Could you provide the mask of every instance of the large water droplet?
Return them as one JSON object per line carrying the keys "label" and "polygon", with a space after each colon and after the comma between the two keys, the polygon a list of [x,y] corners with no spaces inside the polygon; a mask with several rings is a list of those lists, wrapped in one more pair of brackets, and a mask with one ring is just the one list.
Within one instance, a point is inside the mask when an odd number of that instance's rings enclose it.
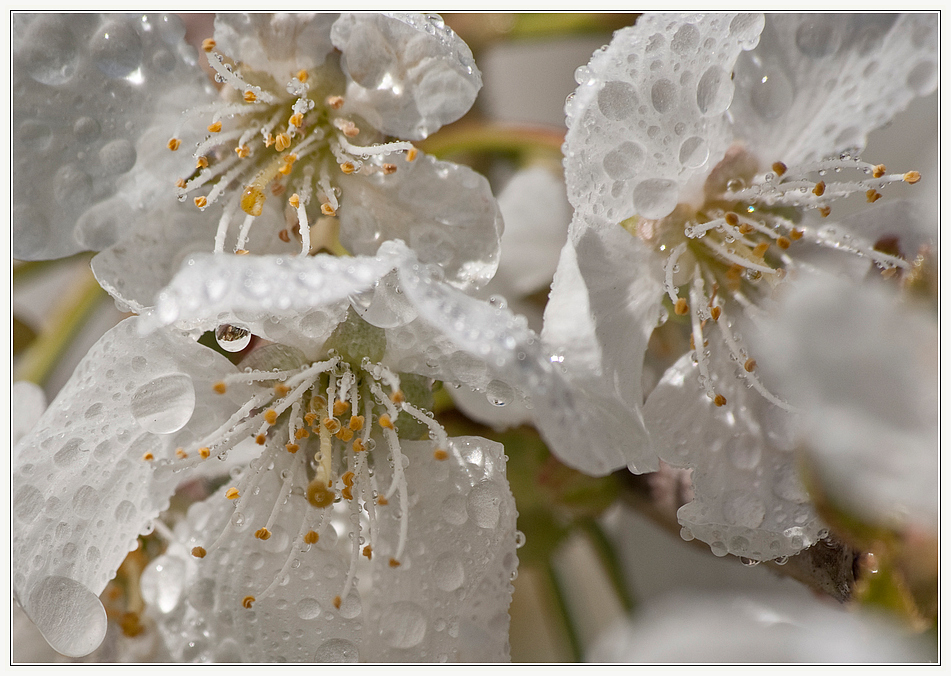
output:
{"label": "large water droplet", "polygon": [[671,40],[671,49],[676,53],[683,56],[694,50],[699,46],[700,40],[700,31],[692,24],[685,24],[678,29]]}
{"label": "large water droplet", "polygon": [[97,596],[76,580],[58,576],[47,576],[35,585],[29,594],[26,607],[27,612],[47,641],[56,650],[67,657],[80,657],[89,654],[101,644],[106,632],[107,624],[106,613]]}
{"label": "large water droplet", "polygon": [[702,75],[697,86],[697,104],[701,113],[705,115],[714,115],[723,113],[728,109],[733,98],[734,88],[729,74],[722,68],[718,66],[710,66]]}
{"label": "large water droplet", "polygon": [[356,645],[345,639],[335,638],[324,642],[317,650],[314,657],[314,662],[329,663],[355,663],[359,661],[359,652]]}
{"label": "large water droplet", "polygon": [[741,491],[736,491],[726,499],[723,510],[724,517],[729,523],[750,528],[756,528],[763,522],[766,511],[765,506],[761,500],[755,496]]}
{"label": "large water droplet", "polygon": [[795,43],[801,53],[811,58],[820,58],[836,52],[841,43],[842,37],[841,26],[842,18],[834,15],[807,15],[795,32]]}
{"label": "large water droplet", "polygon": [[116,21],[108,24],[95,33],[90,42],[90,50],[95,64],[107,77],[120,78],[130,74],[140,66],[142,58],[142,47],[141,40],[135,30],[127,23]]}
{"label": "large water droplet", "polygon": [[322,611],[320,606],[317,600],[311,597],[307,597],[297,602],[296,607],[298,615],[301,619],[308,620],[318,617]]}
{"label": "large water droplet", "polygon": [[632,141],[625,141],[606,154],[602,162],[605,171],[610,178],[619,181],[628,179],[634,176],[643,165],[646,153],[642,146]]}
{"label": "large water droplet", "polygon": [[28,37],[24,40],[25,48],[19,55],[18,61],[26,66],[26,70],[33,79],[43,84],[50,85],[63,84],[71,78],[75,71],[78,53],[75,39],[65,22],[70,21],[68,17],[60,15],[48,15],[38,18],[30,27]]}
{"label": "large water droplet", "polygon": [[672,107],[676,96],[677,88],[670,80],[662,79],[654,83],[651,90],[651,102],[656,111],[660,113],[665,113]]}
{"label": "large water droplet", "polygon": [[60,167],[56,173],[53,186],[53,195],[58,202],[72,209],[89,204],[92,198],[92,178],[76,164],[67,164]]}
{"label": "large water droplet", "polygon": [[598,94],[598,106],[603,115],[608,119],[617,121],[627,118],[633,114],[638,102],[638,98],[634,89],[630,84],[620,81],[612,81],[606,83]]}
{"label": "large water droplet", "polygon": [[937,70],[936,63],[928,59],[917,64],[909,73],[906,80],[908,87],[920,96],[926,95],[932,91],[936,85],[937,81]]}
{"label": "large water droplet", "polygon": [[761,456],[760,445],[751,437],[747,435],[737,435],[727,447],[727,454],[731,462],[737,469],[746,470],[755,468],[759,463]]}
{"label": "large water droplet", "polygon": [[793,86],[784,73],[778,68],[774,67],[765,71],[753,82],[750,93],[751,105],[763,119],[769,120],[777,118],[789,110],[794,94]]}
{"label": "large water droplet", "polygon": [[188,590],[187,597],[188,603],[194,608],[200,611],[207,611],[212,609],[214,605],[215,589],[215,580],[208,578],[202,578],[191,584]]}
{"label": "large water droplet", "polygon": [[796,470],[794,464],[784,465],[778,468],[774,477],[773,492],[777,497],[801,504],[808,501],[808,495],[803,487]]}
{"label": "large water droplet", "polygon": [[709,147],[706,141],[699,137],[695,136],[687,139],[681,145],[679,155],[679,159],[682,165],[687,168],[697,168],[702,166],[707,160],[709,156]]}
{"label": "large water droplet", "polygon": [[362,613],[362,603],[359,594],[353,589],[342,601],[339,611],[339,615],[346,619],[351,619],[356,617]]}
{"label": "large water droplet", "polygon": [[459,557],[451,553],[445,553],[436,559],[433,568],[433,578],[438,588],[448,592],[453,591],[461,587],[465,579],[465,574],[463,564]]}
{"label": "large water droplet", "polygon": [[395,603],[386,608],[380,616],[380,629],[383,641],[392,647],[402,649],[411,648],[421,643],[426,633],[427,623],[425,615],[415,603],[403,601]]}
{"label": "large water droplet", "polygon": [[186,570],[184,562],[179,558],[163,555],[151,563],[142,573],[140,580],[140,584],[142,595],[146,603],[164,613],[170,613],[179,603],[183,594]]}
{"label": "large water droplet", "polygon": [[16,486],[13,507],[13,511],[16,518],[25,522],[31,522],[43,509],[45,502],[43,495],[38,489],[29,484],[25,484]]}
{"label": "large water droplet", "polygon": [[483,481],[472,488],[467,498],[467,511],[470,519],[482,528],[495,528],[498,524],[500,516],[501,495],[497,486],[487,481]]}
{"label": "large water droplet", "polygon": [[765,25],[765,17],[759,13],[740,13],[731,22],[729,29],[730,33],[737,41],[740,47],[747,50],[752,48],[758,43],[760,35]]}
{"label": "large water droplet", "polygon": [[659,219],[671,213],[677,205],[679,197],[678,184],[671,180],[663,179],[648,179],[638,183],[633,192],[634,209],[639,215],[649,219]]}
{"label": "large water droplet", "polygon": [[498,380],[493,380],[487,385],[486,392],[486,398],[492,405],[499,406],[504,406],[511,402],[514,398],[514,391],[509,385],[502,381]]}
{"label": "large water droplet", "polygon": [[159,377],[143,385],[131,397],[131,412],[138,423],[147,431],[157,434],[165,434],[177,431],[186,425],[194,412],[196,399],[192,380],[186,373],[175,373]]}
{"label": "large water droplet", "polygon": [[77,140],[81,142],[86,143],[93,141],[98,138],[101,132],[101,128],[98,122],[94,119],[87,116],[77,119],[73,126],[73,132]]}
{"label": "large water droplet", "polygon": [[221,348],[229,352],[238,352],[246,348],[251,340],[251,332],[247,329],[243,327],[229,324],[223,324],[218,326],[215,332],[216,341]]}
{"label": "large water droplet", "polygon": [[33,152],[39,152],[44,150],[49,147],[52,140],[52,132],[47,125],[34,120],[26,120],[19,126],[17,138],[30,148]]}
{"label": "large water droplet", "polygon": [[116,139],[105,145],[100,149],[99,154],[100,162],[105,173],[117,175],[125,173],[132,169],[135,164],[137,156],[135,149],[132,143],[125,139]]}

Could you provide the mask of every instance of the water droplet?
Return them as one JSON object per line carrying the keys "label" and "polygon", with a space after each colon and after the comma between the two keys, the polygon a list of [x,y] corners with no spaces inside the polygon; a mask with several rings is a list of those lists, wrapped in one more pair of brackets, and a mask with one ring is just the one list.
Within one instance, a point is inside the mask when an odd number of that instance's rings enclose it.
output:
{"label": "water droplet", "polygon": [[342,602],[339,611],[340,616],[346,619],[351,619],[356,617],[362,613],[362,603],[359,594],[353,589]]}
{"label": "water droplet", "polygon": [[662,114],[666,113],[673,105],[677,94],[677,88],[670,80],[662,79],[654,83],[651,90],[651,101],[653,106],[656,111]]}
{"label": "water droplet", "polygon": [[433,566],[433,578],[437,587],[444,591],[451,592],[461,587],[465,580],[465,574],[462,561],[454,554],[450,553],[446,553],[437,558]]}
{"label": "water droplet", "polygon": [[92,178],[76,164],[66,164],[59,168],[54,179],[53,194],[56,200],[65,206],[72,208],[84,206],[91,202],[92,194]]}
{"label": "water droplet", "polygon": [[761,500],[755,496],[743,491],[734,491],[726,498],[723,510],[724,517],[729,523],[750,528],[756,528],[762,523],[766,512],[765,506]]}
{"label": "water droplet", "polygon": [[795,32],[795,43],[801,53],[811,58],[820,58],[836,52],[841,43],[842,35],[840,28],[841,20],[834,15],[811,16],[807,15]]}
{"label": "water droplet", "polygon": [[501,407],[506,405],[514,399],[514,391],[509,385],[499,380],[493,380],[487,385],[486,392],[486,398],[492,405]]}
{"label": "water droplet", "polygon": [[788,562],[789,558],[788,556],[782,556],[774,560],[774,563],[779,566],[783,566],[784,565]]}
{"label": "water droplet", "polygon": [[311,597],[307,597],[297,602],[296,607],[298,615],[301,619],[308,620],[313,619],[319,616],[321,612],[321,608],[317,600]]}
{"label": "water droplet", "polygon": [[484,481],[472,488],[467,498],[467,511],[469,516],[480,528],[495,528],[498,524],[500,516],[501,495],[497,486],[488,481]]}
{"label": "water droplet", "polygon": [[697,86],[697,95],[696,99],[698,108],[703,115],[716,115],[725,112],[729,107],[734,95],[734,87],[729,74],[722,68],[718,66],[710,66],[701,77]]}
{"label": "water droplet", "polygon": [[750,567],[754,567],[762,563],[758,560],[740,556],[740,562],[745,566]]}
{"label": "water droplet", "polygon": [[693,24],[685,24],[679,28],[672,38],[670,44],[672,51],[680,55],[685,56],[690,52],[696,50],[700,42],[700,32]]}
{"label": "water droplet", "polygon": [[66,22],[71,18],[60,15],[48,15],[39,18],[30,26],[27,38],[24,41],[25,47],[19,55],[19,61],[25,64],[27,72],[34,80],[47,85],[59,85],[68,81],[74,75],[78,53],[75,39]]}
{"label": "water droplet", "polygon": [[218,326],[215,332],[216,341],[221,348],[229,352],[238,352],[246,348],[249,344],[251,340],[251,334],[249,330],[243,327],[229,324],[223,324]]}
{"label": "water droplet", "polygon": [[19,126],[17,138],[29,147],[34,151],[42,151],[49,147],[52,140],[52,132],[48,126],[35,120],[26,120]]}
{"label": "water droplet", "polygon": [[692,532],[685,525],[681,529],[680,534],[681,538],[685,541],[692,541],[695,537]]}
{"label": "water droplet", "polygon": [[314,657],[314,662],[329,663],[355,663],[359,661],[359,652],[356,645],[345,639],[335,638],[324,642],[317,650]]}
{"label": "water droplet", "polygon": [[710,544],[711,551],[715,556],[720,557],[727,556],[725,555],[729,552],[723,542],[715,541]]}
{"label": "water droplet", "polygon": [[738,41],[738,45],[744,49],[749,49],[753,47],[758,43],[760,35],[765,25],[765,19],[762,14],[756,13],[742,13],[734,17],[729,28],[730,34]]}
{"label": "water droplet", "polygon": [[917,64],[909,73],[906,80],[908,87],[912,89],[917,95],[923,96],[931,92],[937,84],[937,67],[935,62],[929,60],[925,60]]}
{"label": "water droplet", "polygon": [[774,66],[762,72],[752,83],[750,94],[751,105],[761,117],[766,120],[776,119],[788,111],[793,100],[794,89],[792,84],[780,68]]}
{"label": "water droplet", "polygon": [[602,161],[602,166],[609,177],[617,181],[627,180],[635,175],[643,165],[646,153],[642,146],[632,141],[624,141],[613,150],[607,153]]}
{"label": "water droplet", "polygon": [[697,168],[702,166],[707,160],[709,156],[709,147],[705,140],[697,136],[693,136],[685,140],[680,147],[679,158],[682,165],[687,168]]}
{"label": "water droplet", "polygon": [[427,623],[425,615],[415,603],[403,601],[395,603],[387,607],[380,616],[380,630],[383,641],[392,647],[402,649],[411,648],[421,643],[426,633]]}
{"label": "water droplet", "polygon": [[26,522],[32,522],[37,515],[41,512],[45,504],[43,494],[36,488],[29,484],[25,484],[16,486],[13,508],[14,514],[17,519]]}
{"label": "water droplet", "polygon": [[178,431],[188,423],[194,411],[196,401],[194,388],[190,376],[183,373],[175,373],[159,377],[139,387],[131,397],[131,412],[136,421],[147,431],[157,434],[166,434]]}
{"label": "water droplet", "polygon": [[90,49],[95,65],[107,76],[113,78],[126,77],[140,66],[142,58],[142,47],[141,40],[135,30],[127,23],[116,21],[108,24],[100,29],[93,37],[90,42]]}
{"label": "water droplet", "polygon": [[523,547],[526,542],[526,538],[525,534],[521,531],[517,530],[515,534],[515,545],[517,549]]}
{"label": "water droplet", "polygon": [[73,579],[57,576],[49,576],[44,578],[31,589],[27,600],[26,611],[49,644],[57,651],[69,657],[80,657],[89,654],[101,644],[106,632],[107,624],[105,611],[97,596],[83,585]]}
{"label": "water droplet", "polygon": [[602,114],[610,120],[619,121],[632,115],[637,104],[638,100],[635,90],[630,84],[620,81],[611,81],[606,83],[598,94],[598,106]]}
{"label": "water droplet", "polygon": [[117,175],[125,173],[132,169],[136,162],[137,155],[134,147],[132,143],[125,139],[116,139],[105,145],[100,149],[99,154],[100,162],[105,173]]}
{"label": "water droplet", "polygon": [[663,179],[648,179],[638,183],[633,192],[633,199],[635,211],[639,215],[649,219],[659,219],[671,213],[678,203],[679,197],[678,184],[671,180]]}

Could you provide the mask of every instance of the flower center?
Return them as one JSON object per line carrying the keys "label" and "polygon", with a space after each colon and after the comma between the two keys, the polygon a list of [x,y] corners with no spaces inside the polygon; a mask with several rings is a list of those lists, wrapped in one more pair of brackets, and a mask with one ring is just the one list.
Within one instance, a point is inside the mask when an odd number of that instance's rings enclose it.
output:
{"label": "flower center", "polygon": [[[339,65],[339,53],[330,53],[324,65],[310,71],[301,70],[282,88],[268,75],[230,64],[216,51],[214,40],[206,40],[202,47],[219,83],[226,85],[220,102],[185,113],[211,116],[207,136],[196,144],[193,154],[197,166],[191,176],[176,181],[180,202],[189,194],[201,192],[192,199],[201,211],[221,200],[224,206],[215,241],[215,252],[223,252],[231,223],[241,210],[245,217],[237,231],[233,252],[245,253],[251,225],[262,213],[269,194],[275,197],[290,193],[285,209],[289,221],[296,224],[277,233],[282,241],[289,242],[292,236],[300,239],[303,256],[311,252],[310,226],[317,214],[307,212],[313,206],[321,217],[334,217],[340,207],[340,189],[333,184],[336,174],[393,174],[399,165],[384,160],[389,154],[404,153],[404,161],[414,161],[417,151],[409,141],[381,142],[386,138],[357,117],[341,115],[346,81]],[[166,144],[173,153],[182,146],[178,131]]]}
{"label": "flower center", "polygon": [[[757,304],[797,269],[796,248],[804,243],[839,250],[872,260],[887,278],[910,267],[906,260],[848,233],[838,233],[834,227],[814,227],[802,224],[802,210],[810,208],[818,210],[823,218],[829,217],[832,202],[862,192],[870,204],[881,198],[880,190],[895,182],[918,183],[920,173],[887,174],[884,165],[873,165],[847,155],[792,169],[777,161],[769,173],[755,174],[756,161],[743,150],[733,148],[709,176],[705,184],[706,203],[698,210],[682,204],[666,218],[654,221],[633,218],[621,224],[664,256],[664,287],[675,315],[690,315],[690,343],[700,370],[699,383],[718,407],[726,404],[726,398],[717,392],[709,368],[708,342],[704,340],[704,331],[713,321],[741,377],[771,402],[788,410],[789,406],[766,389],[754,374],[756,364],[735,331],[731,317],[737,310],[755,316]],[[687,286],[686,297],[681,296],[680,287]],[[859,175],[854,181],[848,178],[849,173]]]}

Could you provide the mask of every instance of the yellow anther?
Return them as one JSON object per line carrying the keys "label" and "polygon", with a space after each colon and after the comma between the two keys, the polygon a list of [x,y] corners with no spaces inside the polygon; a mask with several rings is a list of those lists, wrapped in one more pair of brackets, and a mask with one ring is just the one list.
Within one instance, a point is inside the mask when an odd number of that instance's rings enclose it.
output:
{"label": "yellow anther", "polygon": [[342,601],[341,597],[339,595],[334,597],[333,602],[334,607],[337,609],[341,608]]}
{"label": "yellow anther", "polygon": [[217,121],[207,127],[207,130],[212,133],[216,133],[220,132],[222,128],[222,123],[219,121]]}
{"label": "yellow anther", "polygon": [[196,161],[196,168],[202,169],[209,167],[209,159],[205,156],[199,156]]}
{"label": "yellow anther", "polygon": [[339,439],[345,443],[347,443],[354,437],[354,432],[347,428],[342,428],[334,435]]}
{"label": "yellow anther", "polygon": [[899,269],[895,267],[891,267],[885,269],[881,271],[881,276],[885,279],[890,279],[896,275]]}
{"label": "yellow anther", "polygon": [[206,459],[210,456],[210,449],[206,447],[201,447],[198,452],[201,458]]}
{"label": "yellow anther", "polygon": [[348,175],[354,173],[355,167],[353,163],[348,161],[340,164],[340,168],[343,173]]}
{"label": "yellow anther", "polygon": [[254,185],[250,185],[245,190],[242,196],[240,203],[242,210],[246,213],[253,216],[260,216],[263,210],[263,205],[265,201],[266,197],[262,189]]}
{"label": "yellow anther", "polygon": [[355,432],[360,431],[363,427],[365,420],[364,416],[351,416],[349,423],[349,429]]}
{"label": "yellow anther", "polygon": [[188,453],[182,448],[178,448],[175,452],[176,457],[180,459],[187,459],[188,455]]}
{"label": "yellow anther", "polygon": [[255,440],[258,445],[264,445],[266,440],[266,435],[263,433],[256,435]]}
{"label": "yellow anther", "polygon": [[686,315],[688,312],[688,304],[686,300],[682,298],[678,298],[675,304],[674,308],[675,314],[680,315]]}
{"label": "yellow anther", "polygon": [[203,51],[207,53],[212,51],[216,45],[216,41],[211,38],[207,38],[203,40],[201,47]]}
{"label": "yellow anther", "polygon": [[823,206],[818,209],[822,217],[825,218],[829,216],[831,212],[831,207],[827,206]]}
{"label": "yellow anther", "polygon": [[279,173],[285,176],[289,175],[293,169],[293,162],[286,162],[277,169]]}
{"label": "yellow anther", "polygon": [[401,390],[395,390],[391,392],[389,397],[392,402],[397,404],[401,403],[405,401],[405,396]]}
{"label": "yellow anther", "polygon": [[412,162],[418,157],[418,151],[415,147],[411,147],[406,153],[406,160]]}
{"label": "yellow anther", "polygon": [[235,251],[235,255],[248,255],[249,251],[245,249],[238,249]]}
{"label": "yellow anther", "polygon": [[883,196],[875,190],[871,189],[866,192],[866,198],[868,203],[873,203]]}
{"label": "yellow anther", "polygon": [[783,176],[786,172],[788,168],[783,162],[776,162],[772,164],[772,168],[776,175],[779,177]]}
{"label": "yellow anther", "polygon": [[271,537],[272,533],[266,527],[262,527],[255,532],[254,537],[263,541],[267,540]]}
{"label": "yellow anther", "polygon": [[381,495],[377,498],[377,504],[383,506],[388,505],[388,500],[385,496]]}
{"label": "yellow anther", "polygon": [[239,498],[239,490],[235,487],[230,487],[224,496],[229,500],[233,500]]}
{"label": "yellow anther", "polygon": [[344,104],[344,99],[340,96],[335,95],[327,97],[327,105],[331,108],[335,110],[339,110]]}
{"label": "yellow anther", "polygon": [[752,252],[754,257],[761,258],[764,256],[769,247],[769,242],[761,242],[755,246]]}
{"label": "yellow anther", "polygon": [[302,83],[306,82],[308,78],[308,74],[305,69],[304,71],[303,69],[299,71],[298,72],[296,76],[298,80]]}
{"label": "yellow anther", "polygon": [[223,381],[219,381],[213,385],[213,390],[218,394],[225,394],[227,390],[227,384]]}
{"label": "yellow anther", "polygon": [[308,430],[302,428],[295,431],[295,439],[300,440],[309,437],[310,434]]}
{"label": "yellow anther", "polygon": [[921,174],[917,171],[908,171],[903,176],[903,180],[910,184],[914,184],[921,180]]}
{"label": "yellow anther", "polygon": [[365,449],[365,444],[361,438],[355,438],[352,446],[355,453],[363,452]]}
{"label": "yellow anther", "polygon": [[257,97],[254,92],[249,90],[244,93],[243,97],[244,101],[248,103],[252,103],[256,101]]}
{"label": "yellow anther", "polygon": [[199,196],[194,198],[194,202],[197,208],[204,208],[207,204],[207,200],[205,196]]}
{"label": "yellow anther", "polygon": [[721,308],[718,306],[712,306],[710,309],[712,319],[716,322],[721,315]]}
{"label": "yellow anther", "polygon": [[291,141],[290,136],[287,134],[282,132],[277,135],[275,139],[275,148],[278,152],[282,152],[290,147]]}
{"label": "yellow anther", "polygon": [[176,181],[175,185],[177,188],[182,189],[186,188],[187,184],[185,180],[181,178],[180,178]]}
{"label": "yellow anther", "polygon": [[242,606],[246,609],[250,609],[255,601],[255,597],[249,595],[245,597],[242,601]]}
{"label": "yellow anther", "polygon": [[312,530],[310,530],[304,535],[303,542],[309,545],[312,545],[318,542],[319,538],[319,534]]}
{"label": "yellow anther", "polygon": [[300,448],[298,444],[288,442],[285,446],[288,452],[293,454],[297,452]]}
{"label": "yellow anther", "polygon": [[872,176],[875,178],[881,178],[886,172],[886,168],[884,164],[879,164],[872,168]]}
{"label": "yellow anther", "polygon": [[394,426],[388,414],[384,413],[379,416],[378,421],[379,425],[384,428],[390,429],[394,429]]}
{"label": "yellow anther", "polygon": [[792,229],[789,234],[789,238],[793,241],[797,241],[803,237],[804,232],[796,229]]}
{"label": "yellow anther", "polygon": [[145,461],[150,462],[154,460],[154,455],[150,452],[146,452],[142,457],[143,461]]}
{"label": "yellow anther", "polygon": [[322,421],[322,425],[332,434],[333,434],[340,430],[341,426],[338,420],[331,417],[327,417]]}
{"label": "yellow anther", "polygon": [[275,138],[269,133],[266,139],[265,140],[265,147],[269,147],[275,143]]}
{"label": "yellow anther", "polygon": [[776,241],[777,245],[780,249],[786,250],[790,247],[791,243],[790,239],[784,236],[780,236]]}
{"label": "yellow anther", "polygon": [[755,359],[749,358],[744,364],[744,369],[748,372],[753,372],[756,367],[756,363]]}
{"label": "yellow anther", "polygon": [[721,407],[725,405],[727,400],[722,394],[717,394],[714,399],[715,406]]}
{"label": "yellow anther", "polygon": [[362,554],[369,560],[372,560],[372,546],[368,545],[363,548]]}
{"label": "yellow anther", "polygon": [[448,459],[448,453],[445,449],[437,448],[433,454],[434,459],[441,461]]}
{"label": "yellow anther", "polygon": [[292,115],[289,119],[288,124],[295,127],[301,127],[303,123],[304,116],[299,112]]}
{"label": "yellow anther", "polygon": [[288,201],[291,206],[296,209],[300,207],[300,198],[298,194],[294,193],[289,199]]}
{"label": "yellow anther", "polygon": [[826,185],[824,181],[820,181],[816,183],[812,191],[816,196],[822,196],[825,191]]}
{"label": "yellow anther", "polygon": [[348,121],[344,126],[342,130],[345,136],[352,138],[357,136],[360,132],[359,128],[352,122]]}
{"label": "yellow anther", "polygon": [[353,471],[348,471],[341,476],[341,480],[346,487],[353,487],[355,475]]}
{"label": "yellow anther", "polygon": [[286,243],[290,242],[290,235],[287,229],[283,229],[278,232],[278,236],[280,240]]}
{"label": "yellow anther", "polygon": [[191,550],[191,554],[195,557],[200,559],[205,557],[207,552],[204,548],[200,546],[196,546]]}
{"label": "yellow anther", "polygon": [[274,425],[276,423],[278,416],[277,412],[273,409],[269,409],[265,412],[264,417],[265,421],[270,425]]}
{"label": "yellow anther", "polygon": [[382,166],[382,170],[385,175],[391,175],[397,171],[397,165],[389,163],[384,163]]}
{"label": "yellow anther", "polygon": [[321,213],[326,216],[335,216],[336,210],[328,203],[323,203],[321,206]]}
{"label": "yellow anther", "polygon": [[291,388],[283,384],[279,383],[273,387],[276,396],[283,397],[287,395],[291,390]]}
{"label": "yellow anther", "polygon": [[753,226],[747,223],[742,223],[738,229],[741,234],[745,235],[753,233],[756,230]]}
{"label": "yellow anther", "polygon": [[398,560],[394,558],[390,558],[389,561],[389,566],[393,568],[399,567],[401,564]]}
{"label": "yellow anther", "polygon": [[[304,416],[304,420],[310,425],[313,426],[316,422],[318,415],[314,412],[309,412]],[[313,404],[313,399],[312,402]]]}
{"label": "yellow anther", "polygon": [[337,399],[334,403],[332,408],[334,417],[339,416],[343,414],[349,407],[349,403]]}
{"label": "yellow anther", "polygon": [[353,499],[352,491],[351,487],[344,487],[341,491],[341,495],[344,499],[349,500]]}
{"label": "yellow anther", "polygon": [[177,151],[180,147],[181,143],[180,139],[175,138],[171,138],[167,143],[167,148],[171,151]]}
{"label": "yellow anther", "polygon": [[724,219],[727,224],[731,226],[737,226],[739,222],[739,219],[736,213],[728,212],[724,215]]}
{"label": "yellow anther", "polygon": [[327,507],[333,503],[336,496],[334,492],[328,488],[323,480],[315,479],[310,482],[307,488],[306,497],[309,503],[316,508],[323,508]]}
{"label": "yellow anther", "polygon": [[240,145],[242,146],[237,146],[234,150],[237,155],[241,158],[247,158],[250,154],[250,148],[246,145]]}

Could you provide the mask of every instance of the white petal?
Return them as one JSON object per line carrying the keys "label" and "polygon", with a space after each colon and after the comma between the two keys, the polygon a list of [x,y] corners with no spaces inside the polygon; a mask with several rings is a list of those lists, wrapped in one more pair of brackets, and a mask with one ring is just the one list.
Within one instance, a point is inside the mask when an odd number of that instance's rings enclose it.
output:
{"label": "white petal", "polygon": [[734,376],[735,365],[719,350],[712,350],[711,367],[717,393],[726,397],[726,405],[717,407],[698,382],[699,371],[688,353],[669,368],[648,399],[643,414],[659,457],[673,466],[691,468],[695,499],[678,510],[678,519],[686,529],[682,536],[704,540],[719,557],[729,553],[761,561],[793,555],[816,542],[822,527],[797,474],[797,461],[789,428],[789,415],[764,399],[758,392],[747,388],[743,379]]}
{"label": "white petal", "polygon": [[779,320],[769,327],[763,349],[792,398],[792,402],[803,409],[803,423],[799,431],[825,492],[851,512],[877,525],[894,526],[910,521],[930,530],[938,525],[938,355],[937,326],[927,309],[909,306],[889,290],[870,285],[860,286],[826,276],[805,280],[788,296]]}
{"label": "white petal", "polygon": [[770,14],[758,48],[738,58],[735,70],[736,97],[730,110],[736,133],[746,141],[765,166],[779,160],[791,165],[835,155],[846,149],[862,150],[869,132],[887,123],[898,112],[905,109],[915,96],[930,94],[937,86],[937,17],[933,14],[896,15],[892,14]]}
{"label": "white petal", "polygon": [[341,241],[352,253],[366,255],[375,253],[383,241],[402,239],[414,250],[421,262],[439,264],[450,282],[463,289],[482,286],[495,274],[499,256],[499,240],[502,233],[502,217],[488,182],[483,176],[464,166],[442,161],[421,153],[413,162],[398,160],[396,174],[352,175],[339,177],[339,183],[346,200],[339,213]]}
{"label": "white petal", "polygon": [[409,140],[421,140],[442,126],[458,119],[471,107],[482,84],[481,77],[468,46],[435,15],[409,14],[344,14],[333,26],[332,37],[334,46],[343,52],[342,66],[349,79],[344,110],[358,114],[384,133]]}
{"label": "white petal", "polygon": [[[27,381],[18,381],[13,383],[11,394],[11,401],[13,406],[12,417],[12,425],[13,443],[15,447],[20,439],[30,432],[46,408],[47,401],[43,389],[34,383]],[[18,457],[14,453],[14,460]]]}
{"label": "white petal", "polygon": [[216,15],[214,35],[218,50],[238,63],[271,75],[281,88],[301,70],[310,70],[323,64],[327,55],[334,49],[330,37],[331,26],[339,16],[335,14],[288,14],[284,13],[268,14],[225,14]]}
{"label": "white petal", "polygon": [[168,137],[156,141],[153,149],[139,144],[147,129],[159,120],[178,117],[185,106],[211,98],[210,85],[196,66],[194,50],[183,43],[184,27],[176,16],[21,14],[14,19],[14,221],[14,256],[23,259],[58,258],[87,248],[102,249],[117,238],[116,210],[137,208],[140,197],[124,188],[131,175],[150,169],[156,159],[174,155],[165,148]]}
{"label": "white petal", "polygon": [[566,177],[569,198],[576,209],[617,223],[637,214],[653,220],[667,215],[681,202],[702,201],[702,181],[733,141],[727,111],[733,97],[732,66],[740,52],[756,45],[764,21],[761,15],[708,14],[704,15],[642,15],[635,26],[618,31],[607,48],[595,53],[588,65],[575,72],[580,86],[565,106],[569,130],[566,140]]}
{"label": "white petal", "polygon": [[[94,346],[31,433],[20,442],[14,481],[14,587],[17,598],[54,648],[67,655],[84,655],[97,647],[105,630],[105,617],[97,597],[152,518],[166,508],[177,479],[169,469],[143,462],[143,454],[150,451],[158,463],[170,457],[174,448],[197,440],[199,435],[210,432],[216,417],[234,403],[212,392],[212,385],[221,373],[235,370],[223,357],[179,335],[161,330],[143,338],[137,330],[138,319],[129,319],[110,331]],[[64,614],[71,619],[65,624],[58,619]]]}

